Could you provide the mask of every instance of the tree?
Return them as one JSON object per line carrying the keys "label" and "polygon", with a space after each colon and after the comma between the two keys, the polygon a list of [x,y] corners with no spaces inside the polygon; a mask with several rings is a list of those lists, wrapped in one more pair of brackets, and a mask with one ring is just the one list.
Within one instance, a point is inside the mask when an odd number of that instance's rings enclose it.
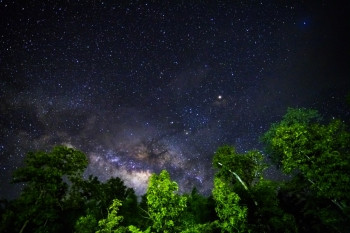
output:
{"label": "tree", "polygon": [[147,192],[147,201],[149,217],[153,222],[153,227],[156,232],[174,232],[179,230],[181,221],[181,214],[186,207],[186,198],[181,196],[177,194],[178,186],[176,182],[171,181],[169,173],[164,169],[159,175],[153,174],[150,178],[148,187]]}
{"label": "tree", "polygon": [[120,213],[123,217],[124,215],[124,220],[122,224],[124,226],[135,225],[139,224],[139,220],[140,216],[139,211],[137,199],[137,197],[134,190],[131,188],[127,188],[126,190],[125,197],[122,203],[122,205],[120,209]]}
{"label": "tree", "polygon": [[280,122],[272,124],[268,131],[261,137],[261,141],[265,143],[265,150],[268,154],[272,162],[279,167],[281,167],[281,164],[283,153],[271,143],[274,137],[276,139],[276,134],[278,130],[282,127],[288,127],[292,126],[296,124],[307,125],[318,122],[322,119],[320,115],[316,110],[310,109],[301,108],[297,109],[293,108],[288,108],[286,113]]}
{"label": "tree", "polygon": [[[298,227],[298,232],[349,232],[349,228],[348,219],[344,218],[342,212],[327,199],[317,197],[310,189],[310,184],[304,176],[300,173],[295,175],[292,179],[285,182],[280,186],[278,197],[281,207],[290,214],[292,214]],[[344,227],[344,229],[340,228]]]}
{"label": "tree", "polygon": [[237,153],[234,147],[230,146],[223,146],[218,148],[214,155],[213,160],[213,165],[216,170],[215,178],[217,177],[224,181],[227,185],[232,186],[233,190],[238,194],[242,202],[250,209],[248,210],[254,211],[254,209],[257,204],[252,195],[251,189],[262,177],[262,173],[266,166],[263,161],[263,157],[260,152],[255,150],[249,151],[243,154]]}
{"label": "tree", "polygon": [[126,231],[127,230],[123,227],[119,227],[120,223],[121,222],[123,221],[123,217],[118,215],[118,211],[120,206],[122,206],[122,202],[118,199],[114,199],[112,204],[109,208],[108,215],[106,219],[101,219],[98,223],[99,230],[95,232],[98,233],[121,233]]}
{"label": "tree", "polygon": [[[308,116],[305,114],[311,110],[294,110],[293,108],[292,112],[297,114],[293,115],[294,119],[287,125],[284,120],[279,124],[274,125],[264,136],[264,140],[272,150],[275,155],[280,161],[284,172],[289,173],[296,171],[301,172],[309,181],[312,187],[318,196],[341,200],[348,202],[350,188],[349,184],[350,180],[350,135],[345,124],[339,120],[333,120],[328,124],[313,123],[308,120],[303,120],[302,116]],[[291,115],[288,111],[286,115]]]}
{"label": "tree", "polygon": [[293,215],[288,213],[284,211],[280,203],[278,196],[281,184],[279,182],[275,182],[268,180],[264,179],[260,179],[251,189],[252,196],[258,205],[250,207],[255,211],[249,211],[250,216],[248,220],[249,224],[249,228],[254,232],[267,232],[274,233],[283,232],[287,233],[298,232],[297,226]]}
{"label": "tree", "polygon": [[[109,206],[112,205],[114,198],[119,200],[123,203],[119,211],[121,215],[125,217],[125,221],[121,223],[124,226],[134,224],[138,216],[133,210],[131,213],[130,209],[137,210],[137,198],[133,189],[126,187],[121,179],[117,177],[112,177],[104,183],[100,182],[97,177],[91,175],[85,180],[81,180],[74,185],[67,201],[67,205],[74,206],[80,206],[78,210],[79,210],[81,216],[81,213],[85,213],[86,217],[91,215],[96,221],[107,217]],[[79,219],[79,221],[83,221],[85,219]],[[96,226],[97,228],[97,221]]]}
{"label": "tree", "polygon": [[14,172],[13,178],[13,182],[17,183],[22,182],[26,184],[24,189],[19,198],[15,201],[17,222],[18,231],[23,232],[25,228],[29,228],[34,232],[39,232],[48,231],[53,232],[60,231],[57,221],[64,208],[64,202],[68,196],[69,190],[69,184],[82,177],[82,173],[86,167],[88,163],[86,156],[80,151],[62,146],[57,146],[50,152],[32,152],[28,153],[24,160],[25,165]]}
{"label": "tree", "polygon": [[216,220],[217,218],[215,211],[215,203],[212,197],[213,196],[207,197],[205,197],[200,194],[196,188],[193,188],[190,194],[191,195],[186,195],[187,199],[186,209],[186,213],[189,217],[187,218],[190,218],[192,223],[195,224],[201,224],[208,223],[208,222]]}
{"label": "tree", "polygon": [[266,165],[263,161],[263,156],[260,152],[255,150],[249,151],[243,154],[237,153],[234,147],[228,146],[222,146],[224,147],[219,147],[213,158],[213,164],[217,171],[214,177],[224,183],[223,187],[229,188],[235,195],[228,193],[224,195],[231,195],[230,198],[234,201],[237,195],[240,204],[246,208],[246,228],[255,232],[278,232],[282,231],[289,232],[295,232],[296,228],[294,222],[293,216],[285,212],[280,208],[277,196],[278,184],[265,180],[262,175]]}
{"label": "tree", "polygon": [[237,153],[234,147],[228,146],[223,146],[218,148],[214,155],[213,160],[213,165],[217,170],[215,176],[220,177],[226,180],[231,183],[244,188],[246,190],[258,179],[262,176],[262,173],[266,166],[263,162],[263,157],[260,152],[255,150],[249,151],[243,154]]}
{"label": "tree", "polygon": [[216,200],[216,205],[215,209],[220,220],[220,225],[223,232],[245,232],[247,229],[247,207],[241,206],[239,204],[240,199],[238,195],[233,191],[231,187],[224,182],[219,178],[214,178],[214,184],[213,195],[215,202]]}
{"label": "tree", "polygon": [[[327,124],[321,124],[319,115],[316,110],[296,109],[288,109],[287,113],[280,123],[274,124],[267,133],[263,136],[263,140],[267,146],[267,150],[272,154],[274,161],[280,164],[284,172],[289,174],[294,173],[298,173],[303,176],[308,183],[307,187],[314,194],[314,198],[320,198],[327,199],[340,209],[348,219],[350,215],[349,206],[350,199],[348,194],[350,191],[350,134],[345,123],[339,120],[333,120]],[[340,224],[338,222],[343,218],[338,218],[339,221],[328,221],[329,217],[323,222],[326,224],[332,224],[336,230]],[[324,216],[329,216],[329,210],[322,209]]]}

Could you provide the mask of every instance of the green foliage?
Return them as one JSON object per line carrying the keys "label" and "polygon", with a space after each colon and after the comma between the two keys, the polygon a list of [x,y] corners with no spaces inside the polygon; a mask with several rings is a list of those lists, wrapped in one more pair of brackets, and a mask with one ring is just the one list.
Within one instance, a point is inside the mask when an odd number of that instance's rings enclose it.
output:
{"label": "green foliage", "polygon": [[[282,184],[279,193],[279,198],[282,208],[284,209],[294,216],[296,224],[301,232],[349,232],[349,224],[347,223],[348,219],[344,218],[343,213],[328,200],[324,198],[318,198],[310,191],[309,182],[300,174],[298,174],[289,181]],[[329,223],[329,220],[335,220],[336,218],[337,224]],[[343,226],[345,229],[336,229]],[[325,218],[326,214],[330,218]],[[348,229],[346,231],[346,225]]]}
{"label": "green foliage", "polygon": [[217,218],[215,211],[215,203],[211,196],[207,198],[201,195],[196,188],[193,188],[191,194],[189,195],[185,195],[187,198],[187,203],[186,205],[187,207],[184,214],[188,223],[191,224],[202,224],[216,220]]}
{"label": "green foliage", "polygon": [[81,152],[72,148],[68,148],[63,146],[57,146],[49,153],[39,151],[34,153],[32,152],[28,153],[24,160],[25,166],[20,168],[15,171],[13,178],[13,182],[17,183],[20,182],[26,182],[29,186],[33,186],[45,184],[46,189],[54,192],[58,190],[57,183],[61,182],[64,175],[68,177],[71,180],[81,175],[84,170],[88,165],[88,161],[85,155]]}
{"label": "green foliage", "polygon": [[151,232],[151,228],[149,227],[144,231],[141,230],[137,227],[132,225],[131,224],[128,228],[129,231],[133,233],[149,233]]}
{"label": "green foliage", "polygon": [[317,111],[312,109],[298,108],[288,108],[286,113],[283,117],[281,121],[277,123],[271,125],[270,129],[261,137],[261,141],[265,143],[265,150],[269,155],[273,163],[275,163],[279,168],[281,165],[282,155],[281,151],[274,147],[271,143],[272,139],[276,137],[277,130],[281,127],[289,127],[295,124],[307,125],[313,123],[320,122],[322,118]]}
{"label": "green foliage", "polygon": [[158,175],[154,174],[150,177],[147,193],[147,201],[149,216],[153,223],[153,227],[156,232],[171,232],[178,231],[180,224],[180,217],[181,213],[185,210],[186,206],[186,198],[181,196],[177,194],[178,186],[176,182],[171,181],[169,173],[164,170]]}
{"label": "green foliage", "polygon": [[13,182],[24,182],[26,185],[20,197],[13,203],[16,213],[16,219],[14,228],[18,231],[28,228],[35,232],[43,232],[47,231],[54,232],[61,231],[59,222],[60,214],[64,212],[65,207],[64,203],[69,193],[68,182],[73,183],[81,176],[88,163],[86,156],[81,152],[74,149],[61,146],[56,146],[50,153],[42,152],[28,153],[24,161],[25,165],[14,172],[13,178]]}
{"label": "green foliage", "polygon": [[[350,134],[346,130],[345,124],[338,120],[334,120],[327,125],[316,123],[310,123],[310,121],[302,121],[297,118],[298,120],[293,121],[289,124],[285,124],[283,121],[279,124],[274,126],[273,133],[269,132],[269,137],[265,138],[265,141],[269,146],[278,156],[285,172],[290,173],[296,169],[302,173],[311,183],[311,185],[318,196],[344,200],[348,199],[350,176]],[[303,116],[308,114],[300,114]]]}
{"label": "green foliage", "polygon": [[186,230],[181,231],[181,233],[206,233],[219,232],[220,230],[220,225],[217,220],[213,222],[202,224],[196,224],[185,229]]}
{"label": "green foliage", "polygon": [[120,200],[116,199],[114,199],[112,204],[109,208],[109,210],[108,215],[106,219],[102,219],[98,222],[98,226],[99,230],[95,232],[98,233],[116,233],[123,232],[126,230],[119,226],[119,225],[123,218],[122,216],[118,216],[118,211],[120,206],[122,206],[122,202]]}
{"label": "green foliage", "polygon": [[215,209],[220,219],[220,226],[223,232],[245,232],[247,229],[247,208],[239,205],[240,198],[232,189],[231,187],[224,182],[219,178],[215,178],[214,181],[213,197],[216,202],[216,207]]}
{"label": "green foliage", "polygon": [[129,231],[133,233],[141,233],[144,231],[142,231],[138,228],[136,226],[130,225],[128,228]]}
{"label": "green foliage", "polygon": [[266,166],[263,162],[263,157],[261,153],[255,150],[249,151],[243,154],[237,153],[234,147],[228,146],[223,146],[218,148],[214,155],[213,162],[214,168],[218,169],[216,175],[217,176],[229,181],[234,184],[237,183],[241,183],[238,185],[248,186],[252,185],[254,180],[259,179],[262,175],[262,173]]}
{"label": "green foliage", "polygon": [[[349,211],[350,198],[348,194],[350,191],[350,135],[344,122],[337,120],[333,120],[327,124],[322,124],[316,120],[318,115],[315,111],[302,109],[296,110],[290,110],[281,122],[272,126],[270,130],[264,135],[263,139],[276,161],[281,164],[284,172],[289,173],[298,173],[303,177],[298,185],[303,186],[307,193],[302,190],[294,189],[295,196],[304,196],[305,203],[302,210],[305,216],[313,216],[316,222],[320,220],[324,226],[328,226],[332,229],[339,229],[340,223],[344,223],[344,219],[350,218]],[[343,217],[337,214],[335,208],[342,213]],[[322,226],[318,225],[320,230]]]}
{"label": "green foliage", "polygon": [[262,173],[266,166],[263,160],[262,154],[257,151],[249,151],[244,154],[237,153],[233,147],[227,146],[219,148],[215,154],[213,160],[214,166],[218,169],[215,177],[225,182],[225,186],[230,188],[239,198],[241,204],[247,208],[247,220],[246,224],[248,229],[254,232],[258,231],[277,232],[283,231],[288,232],[296,232],[296,226],[292,216],[287,213],[280,208],[277,196],[278,185],[274,183],[266,180],[262,178]]}
{"label": "green foliage", "polygon": [[72,187],[72,191],[66,203],[72,207],[77,208],[82,212],[88,215],[92,215],[97,220],[107,217],[109,206],[113,203],[113,199],[117,199],[121,201],[122,205],[120,208],[119,213],[126,218],[120,225],[126,226],[131,224],[135,224],[135,220],[138,216],[138,214],[134,212],[130,212],[129,209],[137,210],[137,198],[133,189],[126,187],[121,179],[117,177],[110,178],[107,182],[103,183],[98,180],[97,177],[89,176],[88,180],[81,180]]}
{"label": "green foliage", "polygon": [[97,227],[97,221],[95,217],[93,215],[89,214],[85,216],[81,216],[77,221],[75,227],[75,232],[78,233],[93,233],[96,231]]}
{"label": "green foliage", "polygon": [[322,119],[321,115],[319,114],[317,110],[312,109],[300,108],[288,108],[286,113],[283,117],[280,123],[287,126],[288,125],[292,125],[296,123],[304,124],[308,124],[318,122],[320,122]]}

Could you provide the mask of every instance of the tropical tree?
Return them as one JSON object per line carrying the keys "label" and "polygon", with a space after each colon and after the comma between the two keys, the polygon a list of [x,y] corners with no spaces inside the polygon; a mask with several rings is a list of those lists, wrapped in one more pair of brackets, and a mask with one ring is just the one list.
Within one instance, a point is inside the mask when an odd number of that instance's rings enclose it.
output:
{"label": "tropical tree", "polygon": [[[263,232],[279,232],[282,230],[286,232],[295,232],[296,228],[293,216],[283,211],[279,204],[277,196],[279,187],[278,183],[271,182],[263,178],[263,172],[266,167],[263,156],[259,151],[254,150],[243,153],[238,153],[234,147],[228,146],[218,147],[213,159],[213,164],[216,169],[215,179],[219,179],[223,184],[221,186],[230,190],[225,192],[221,191],[223,195],[230,195],[225,198],[231,199],[232,205],[237,205],[234,201],[239,200],[239,205],[246,207],[246,217],[245,228],[254,232],[258,231]],[[214,184],[213,195],[216,189]]]}
{"label": "tropical tree", "polygon": [[[309,115],[312,110],[297,109],[289,109],[286,115],[280,124],[275,124],[265,135],[263,139],[275,156],[280,162],[284,172],[289,174],[293,172],[299,172],[305,176],[313,189],[318,196],[332,199],[340,208],[344,208],[349,205],[350,179],[350,135],[345,124],[339,120],[333,120],[328,124],[321,124],[317,122],[314,123],[310,121],[310,117],[306,119],[302,118]],[[288,125],[285,121],[290,118]]]}
{"label": "tropical tree", "polygon": [[266,166],[263,160],[263,156],[260,152],[255,150],[249,151],[243,154],[237,152],[234,147],[230,146],[223,146],[218,148],[214,155],[213,160],[213,165],[216,170],[215,176],[222,178],[226,181],[238,187],[241,187],[245,190],[249,190],[249,187],[253,185],[255,181],[262,177],[262,173]]}
{"label": "tropical tree", "polygon": [[287,212],[283,209],[280,201],[278,197],[279,191],[282,184],[279,182],[274,182],[270,180],[264,179],[260,179],[251,189],[252,196],[257,204],[257,206],[253,206],[250,208],[248,221],[249,223],[249,228],[254,232],[267,232],[274,233],[283,232],[287,233],[298,232],[297,224],[293,215]]}
{"label": "tropical tree", "polygon": [[81,152],[72,148],[68,148],[63,146],[57,146],[50,152],[32,152],[28,153],[24,160],[24,166],[15,171],[13,177],[13,182],[18,183],[24,183],[25,187],[20,196],[14,203],[16,213],[15,228],[18,227],[17,231],[22,232],[28,228],[33,232],[56,232],[61,231],[58,219],[65,208],[64,202],[68,198],[69,188],[69,183],[74,183],[74,181],[81,178],[82,174],[88,163],[86,156]]}
{"label": "tropical tree", "polygon": [[206,197],[202,195],[198,192],[197,188],[193,188],[190,194],[186,195],[187,199],[187,204],[186,213],[193,224],[202,224],[207,223],[213,221],[217,219],[217,216],[215,212],[215,201],[214,201],[212,196]]}
{"label": "tropical tree", "polygon": [[261,141],[265,143],[265,150],[273,163],[279,167],[281,167],[283,158],[283,151],[282,151],[272,143],[273,139],[276,138],[277,131],[281,129],[281,128],[285,128],[290,127],[294,125],[309,125],[315,123],[319,123],[322,119],[317,110],[301,108],[297,109],[293,108],[288,108],[286,113],[280,122],[272,124],[267,132],[261,137]]}
{"label": "tropical tree", "polygon": [[216,205],[215,209],[220,220],[220,226],[223,232],[245,232],[247,229],[247,207],[241,206],[239,202],[240,202],[240,198],[227,183],[223,182],[221,179],[216,177],[214,180],[214,188],[212,192],[215,202],[216,200]]}
{"label": "tropical tree", "polygon": [[164,169],[159,175],[153,174],[150,178],[147,191],[147,201],[149,217],[153,223],[152,228],[157,232],[175,232],[180,230],[181,226],[181,213],[185,210],[186,206],[186,197],[183,197],[177,194],[178,186],[176,182],[171,181],[169,173]]}
{"label": "tropical tree", "polygon": [[329,211],[333,212],[329,206],[316,212],[323,212],[322,216],[329,216],[327,217],[322,217],[325,225],[332,225],[335,230],[341,225],[338,221],[344,222],[344,218],[349,219],[350,213],[349,208],[350,200],[349,196],[350,188],[350,134],[347,127],[343,121],[333,119],[329,124],[321,123],[319,115],[316,110],[298,109],[288,109],[287,113],[280,123],[274,124],[266,134],[262,138],[266,145],[268,152],[273,156],[273,161],[281,165],[284,172],[288,174],[293,174],[297,173],[304,177],[304,179],[298,179],[307,182],[308,191],[313,193],[314,198],[320,198],[331,203],[342,211],[343,217],[339,216],[335,219],[330,217],[332,215]]}
{"label": "tropical tree", "polygon": [[98,222],[98,226],[99,230],[95,232],[98,233],[121,233],[126,232],[126,228],[120,226],[120,222],[124,221],[123,220],[123,216],[119,216],[118,213],[119,207],[122,206],[122,202],[118,199],[114,199],[112,204],[109,208],[108,213],[108,215],[106,219],[102,219]]}

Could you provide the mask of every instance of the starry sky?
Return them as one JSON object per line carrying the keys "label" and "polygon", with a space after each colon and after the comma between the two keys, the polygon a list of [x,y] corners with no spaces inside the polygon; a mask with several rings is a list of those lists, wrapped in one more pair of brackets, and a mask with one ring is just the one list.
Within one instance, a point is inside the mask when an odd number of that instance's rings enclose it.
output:
{"label": "starry sky", "polygon": [[[188,191],[195,186],[204,194],[211,193],[213,172],[211,164],[213,153],[218,146],[227,144],[235,146],[239,152],[262,147],[258,139],[269,127],[271,123],[279,121],[288,107],[302,107],[318,109],[323,115],[347,119],[350,114],[345,99],[350,87],[349,50],[350,9],[348,1],[211,1],[158,1],[59,1],[0,1],[0,197],[11,198],[17,196],[21,185],[9,184],[13,170],[23,165],[23,158],[28,151],[49,150],[52,146],[61,144],[74,147],[86,153],[90,163],[85,175],[94,174],[103,181],[112,176],[119,176],[140,195],[145,192],[148,178],[152,173],[167,169],[182,191]],[[274,178],[278,176],[276,170],[270,168],[266,173],[267,177]]]}

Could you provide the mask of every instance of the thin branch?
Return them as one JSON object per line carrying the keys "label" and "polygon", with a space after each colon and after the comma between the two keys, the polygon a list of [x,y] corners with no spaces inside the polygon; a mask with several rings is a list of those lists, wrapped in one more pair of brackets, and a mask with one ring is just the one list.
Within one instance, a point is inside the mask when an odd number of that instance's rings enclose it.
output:
{"label": "thin branch", "polygon": [[150,216],[150,214],[148,213],[149,212],[140,207],[137,207],[140,209],[148,215],[150,217],[146,217],[141,215],[142,217],[147,219],[151,219]]}
{"label": "thin branch", "polygon": [[[245,189],[247,191],[248,191],[248,187],[247,186],[244,182],[239,176],[238,174],[234,172],[229,169],[228,171],[236,177],[236,178],[242,185]],[[219,165],[223,167],[224,167],[223,164],[222,165],[219,161],[218,163]]]}
{"label": "thin branch", "polygon": [[[234,172],[229,169],[228,170],[229,172],[235,176],[235,177],[241,184],[247,192],[248,192],[251,196],[250,191],[247,186],[237,173]],[[224,166],[222,163],[218,162],[218,163],[221,167],[225,167]],[[258,203],[253,199],[254,201],[254,203],[257,207]]]}

